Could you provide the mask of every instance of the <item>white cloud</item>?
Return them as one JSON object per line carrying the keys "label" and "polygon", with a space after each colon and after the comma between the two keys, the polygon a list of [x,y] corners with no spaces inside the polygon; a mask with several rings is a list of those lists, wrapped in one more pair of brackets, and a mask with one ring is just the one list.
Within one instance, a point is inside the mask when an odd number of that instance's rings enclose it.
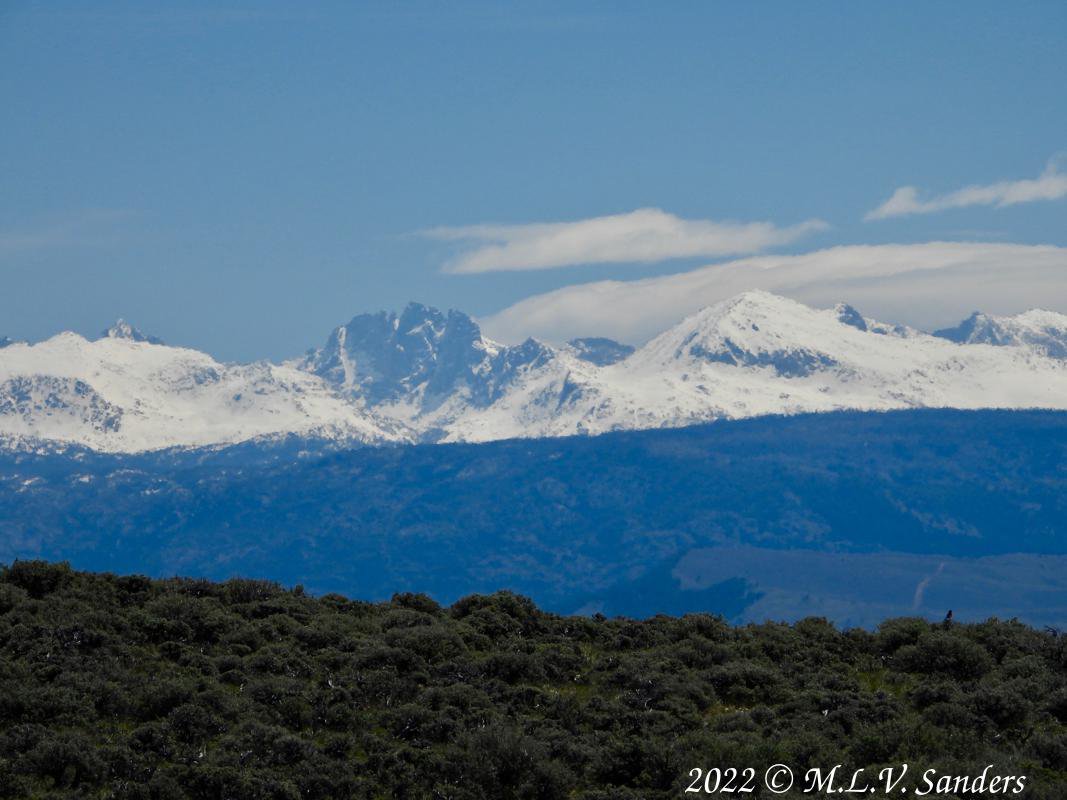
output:
{"label": "white cloud", "polygon": [[682,219],[658,209],[646,208],[623,214],[598,217],[572,222],[511,225],[482,225],[434,228],[424,232],[428,237],[464,243],[470,248],[447,265],[444,271],[456,273],[549,269],[580,264],[616,262],[650,262],[683,257],[709,257],[757,253],[772,247],[790,243],[809,233],[829,227],[821,220],[811,220],[783,229],[767,222],[740,223]]}
{"label": "white cloud", "polygon": [[921,200],[917,189],[911,185],[898,188],[888,200],[865,216],[866,221],[907,215],[931,213],[949,209],[981,205],[1001,207],[1044,200],[1055,200],[1067,196],[1067,173],[1059,172],[1057,160],[1053,159],[1038,178],[1013,181],[1004,181],[986,185],[971,185],[945,195]]}
{"label": "white cloud", "polygon": [[1036,306],[1067,312],[1067,248],[1008,244],[938,242],[910,245],[842,246],[799,255],[768,255],[735,260],[682,273],[629,281],[604,281],[574,285],[525,299],[481,321],[486,334],[508,343],[532,336],[556,342],[579,336],[602,335],[637,345],[701,308],[749,289],[765,289],[817,307],[827,307],[842,301],[855,305],[863,313],[886,321],[904,323],[929,330],[955,323],[975,309],[997,314],[1015,313]]}

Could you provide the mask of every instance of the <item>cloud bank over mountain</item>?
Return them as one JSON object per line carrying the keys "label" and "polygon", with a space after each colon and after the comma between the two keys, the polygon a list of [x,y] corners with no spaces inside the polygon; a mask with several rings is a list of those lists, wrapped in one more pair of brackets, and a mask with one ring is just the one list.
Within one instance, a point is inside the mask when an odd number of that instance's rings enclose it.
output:
{"label": "cloud bank over mountain", "polygon": [[687,314],[752,288],[771,291],[817,307],[826,307],[844,299],[873,315],[929,330],[949,324],[977,309],[1005,315],[1037,306],[1067,312],[1067,248],[1047,245],[935,242],[922,244],[842,246],[796,255],[766,255],[728,261],[681,273],[626,281],[601,281],[572,285],[525,299],[480,321],[487,334],[500,341],[520,341],[529,335],[557,342],[578,336],[599,335],[639,345]]}
{"label": "cloud bank over mountain", "polygon": [[757,253],[792,242],[828,227],[824,221],[813,219],[788,227],[780,227],[768,222],[739,222],[683,219],[656,208],[643,208],[628,213],[596,217],[572,222],[441,227],[422,232],[427,237],[461,243],[468,248],[445,266],[445,272],[466,273],[551,269],[581,264],[637,262],[646,263],[675,258],[727,256]]}

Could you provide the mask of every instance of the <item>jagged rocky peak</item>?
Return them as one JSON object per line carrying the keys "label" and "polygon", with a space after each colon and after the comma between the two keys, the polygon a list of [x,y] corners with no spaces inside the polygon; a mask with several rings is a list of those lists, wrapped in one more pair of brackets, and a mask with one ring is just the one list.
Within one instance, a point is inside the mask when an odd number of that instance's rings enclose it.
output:
{"label": "jagged rocky peak", "polygon": [[584,337],[570,340],[568,344],[575,356],[597,366],[606,366],[616,363],[625,359],[634,352],[635,347],[620,343],[611,339],[600,337]]}
{"label": "jagged rocky peak", "polygon": [[906,326],[897,324],[889,324],[863,317],[854,307],[846,303],[839,303],[834,306],[832,312],[836,320],[840,323],[863,332],[902,338],[908,338],[913,336],[918,332]]}
{"label": "jagged rocky peak", "polygon": [[104,339],[119,339],[152,344],[162,345],[163,341],[159,338],[144,333],[120,317],[116,322],[104,331],[99,338]]}
{"label": "jagged rocky peak", "polygon": [[935,336],[961,344],[985,344],[997,346],[1028,346],[1051,358],[1067,359],[1067,315],[1040,309],[1034,309],[1014,316],[998,317],[976,311],[955,327],[934,331]]}
{"label": "jagged rocky peak", "polygon": [[971,344],[980,343],[998,345],[1010,344],[1010,337],[1006,332],[997,319],[976,310],[958,325],[954,327],[935,331],[934,335],[954,342]]}
{"label": "jagged rocky peak", "polygon": [[489,403],[504,382],[520,368],[543,360],[550,351],[543,345],[532,340],[515,347],[506,347],[484,338],[477,323],[467,314],[453,310],[446,312],[413,301],[399,313],[385,312],[357,315],[347,324],[336,329],[322,349],[311,354],[301,365],[353,396],[360,396],[372,405],[402,399],[425,399],[447,395],[465,386],[474,402]]}
{"label": "jagged rocky peak", "polygon": [[834,312],[837,319],[841,323],[865,332],[869,329],[866,321],[862,315],[852,306],[846,303],[838,303],[834,308]]}

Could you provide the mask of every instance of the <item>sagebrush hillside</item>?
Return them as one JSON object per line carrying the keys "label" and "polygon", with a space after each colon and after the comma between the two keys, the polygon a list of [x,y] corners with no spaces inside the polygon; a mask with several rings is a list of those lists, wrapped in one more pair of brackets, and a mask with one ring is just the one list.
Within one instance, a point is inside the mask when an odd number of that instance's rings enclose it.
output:
{"label": "sagebrush hillside", "polygon": [[952,625],[907,618],[887,621],[875,632],[836,629],[821,619],[733,628],[714,616],[655,617],[646,621],[550,615],[513,593],[466,597],[447,609],[416,593],[376,605],[332,595],[315,598],[261,581],[156,580],[74,572],[67,565],[20,561],[0,571],[0,797],[51,797],[312,799],[317,798],[663,798],[680,796],[693,766],[864,766],[905,763],[955,774],[978,773],[991,762],[1002,772],[1029,776],[1028,798],[1067,797],[1067,638],[1012,622]]}

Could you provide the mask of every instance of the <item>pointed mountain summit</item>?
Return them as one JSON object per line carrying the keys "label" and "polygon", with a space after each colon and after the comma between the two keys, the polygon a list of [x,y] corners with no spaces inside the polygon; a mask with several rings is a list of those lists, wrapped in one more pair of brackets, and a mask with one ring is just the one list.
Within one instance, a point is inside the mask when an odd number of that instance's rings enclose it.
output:
{"label": "pointed mountain summit", "polygon": [[929,336],[907,326],[887,324],[864,316],[851,305],[839,303],[831,309],[816,309],[799,302],[761,290],[752,290],[703,309],[652,340],[633,357],[637,360],[654,363],[683,362],[772,369],[779,378],[799,378],[852,363],[862,365],[863,359],[876,352],[904,348],[881,341],[885,339],[910,339]]}
{"label": "pointed mountain summit", "polygon": [[1028,346],[1051,358],[1067,359],[1067,315],[1040,309],[1034,309],[1014,316],[998,317],[976,311],[955,327],[935,331],[933,335],[960,344],[987,344],[997,346]]}
{"label": "pointed mountain summit", "polygon": [[956,327],[936,330],[933,335],[961,344],[970,344],[981,343],[999,346],[1011,344],[1011,338],[999,320],[976,310]]}
{"label": "pointed mountain summit", "polygon": [[323,348],[310,354],[301,364],[302,368],[319,376],[345,394],[361,397],[369,406],[401,401],[423,405],[462,391],[474,405],[485,405],[493,401],[516,370],[545,361],[553,355],[551,349],[532,339],[516,347],[508,347],[486,339],[475,321],[465,313],[453,310],[444,313],[435,308],[412,302],[399,314],[385,311],[359,315],[333,331]]}
{"label": "pointed mountain summit", "polygon": [[846,303],[838,303],[833,307],[833,312],[838,322],[861,331],[906,338],[918,334],[916,330],[903,325],[885,323],[865,317],[854,307]]}
{"label": "pointed mountain summit", "polygon": [[120,317],[115,323],[101,333],[99,339],[120,339],[158,345],[164,345],[162,339],[144,333]]}
{"label": "pointed mountain summit", "polygon": [[823,351],[823,346],[846,331],[851,334],[861,332],[852,321],[841,322],[836,312],[819,311],[792,300],[763,291],[749,291],[701,310],[650,342],[637,354],[643,359],[661,362],[696,362],[742,367],[769,367],[780,377],[802,377],[820,369],[836,366],[835,359]]}

